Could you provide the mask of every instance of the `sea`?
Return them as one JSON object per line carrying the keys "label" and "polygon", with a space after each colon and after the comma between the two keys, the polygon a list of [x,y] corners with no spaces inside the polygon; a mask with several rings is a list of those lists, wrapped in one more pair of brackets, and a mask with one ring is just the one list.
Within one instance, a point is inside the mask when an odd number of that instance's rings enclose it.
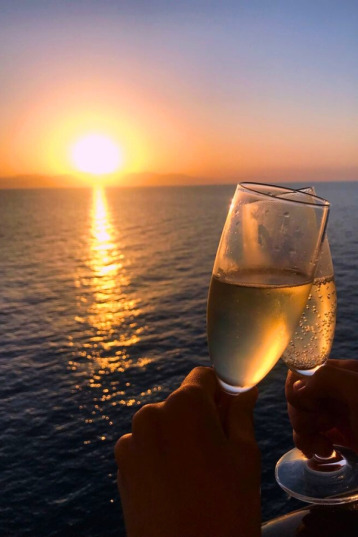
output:
{"label": "sea", "polygon": [[[120,501],[116,484],[116,468],[113,453],[116,440],[131,429],[131,417],[142,405],[163,400],[174,390],[193,367],[209,364],[206,336],[206,302],[212,267],[218,243],[235,185],[217,186],[124,188],[0,190],[0,343],[0,429],[1,433],[0,454],[1,490],[0,501],[0,535],[4,537],[125,537]],[[331,182],[314,184],[317,193],[331,201],[328,235],[334,263],[338,297],[338,316],[332,358],[357,358],[358,290],[357,280],[358,242],[358,183]],[[287,415],[284,394],[286,366],[280,361],[259,385],[259,397],[255,412],[256,435],[262,455],[262,518],[267,520],[302,506],[300,502],[289,498],[275,482],[274,470],[277,459],[292,446],[292,433]]]}

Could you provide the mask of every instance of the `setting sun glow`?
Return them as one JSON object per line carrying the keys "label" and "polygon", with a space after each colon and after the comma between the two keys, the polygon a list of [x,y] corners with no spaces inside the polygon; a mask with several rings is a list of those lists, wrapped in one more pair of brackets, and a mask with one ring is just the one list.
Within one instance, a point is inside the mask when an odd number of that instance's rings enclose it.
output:
{"label": "setting sun glow", "polygon": [[123,163],[121,152],[119,147],[113,140],[106,136],[99,134],[89,134],[80,138],[71,148],[71,155],[73,163],[78,171],[95,175],[109,174],[119,170]]}

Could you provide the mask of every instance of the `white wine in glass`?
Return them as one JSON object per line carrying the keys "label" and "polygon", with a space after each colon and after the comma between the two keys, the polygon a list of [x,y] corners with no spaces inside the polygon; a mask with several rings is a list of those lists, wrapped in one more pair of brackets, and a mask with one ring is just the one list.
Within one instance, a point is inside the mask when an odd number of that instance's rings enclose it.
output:
{"label": "white wine in glass", "polygon": [[305,308],[300,318],[298,326],[282,357],[283,360],[289,368],[304,376],[312,375],[321,367],[325,364],[329,356],[334,337],[335,330],[337,302],[335,282],[333,275],[326,277],[315,277]]}
{"label": "white wine in glass", "polygon": [[[327,235],[325,235],[316,269],[312,287],[307,302],[293,336],[283,354],[282,359],[290,369],[304,376],[314,375],[315,371],[325,364],[330,354],[334,337],[336,322],[337,300],[333,263]],[[312,186],[301,191],[315,194],[315,190]]]}
{"label": "white wine in glass", "polygon": [[306,302],[312,284],[305,275],[294,271],[254,269],[213,276],[211,281],[208,304],[208,328],[210,351],[214,362],[214,366],[224,388],[229,392],[244,391],[257,384],[273,367],[288,343]]}

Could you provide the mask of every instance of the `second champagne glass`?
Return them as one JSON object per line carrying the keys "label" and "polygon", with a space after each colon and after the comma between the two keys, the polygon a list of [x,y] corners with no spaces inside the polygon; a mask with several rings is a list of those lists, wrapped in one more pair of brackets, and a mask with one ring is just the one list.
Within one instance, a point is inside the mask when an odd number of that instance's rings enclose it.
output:
{"label": "second champagne glass", "polygon": [[[307,303],[292,338],[283,354],[282,359],[290,369],[303,376],[311,376],[321,367],[325,364],[330,354],[335,332],[337,303],[336,289],[334,275],[334,270],[328,238],[325,234],[316,268],[314,279]],[[299,199],[301,193],[317,194],[313,186],[298,190],[295,194],[287,196]]]}
{"label": "second champagne glass", "polygon": [[[282,357],[288,367],[302,376],[311,376],[326,363],[330,353],[333,341],[336,321],[337,300],[333,266],[328,239],[326,234],[321,250],[312,287],[307,303],[294,334]],[[289,495],[310,503],[329,505],[345,503],[358,499],[358,463],[357,456],[348,449],[337,446],[329,457],[322,457],[315,455],[310,459],[306,458],[299,449],[295,448],[283,455],[276,465],[275,473],[277,482]],[[301,190],[304,192],[315,193],[314,187]],[[300,195],[298,190],[296,197]]]}
{"label": "second champagne glass", "polygon": [[207,323],[209,354],[219,381],[224,390],[231,394],[236,394],[249,389],[260,381],[271,369],[279,359],[290,340],[306,303],[311,287],[329,212],[329,203],[308,193],[302,193],[299,200],[286,198],[283,194],[296,193],[293,189],[258,183],[240,183],[237,188],[230,207],[217,252],[208,296]]}

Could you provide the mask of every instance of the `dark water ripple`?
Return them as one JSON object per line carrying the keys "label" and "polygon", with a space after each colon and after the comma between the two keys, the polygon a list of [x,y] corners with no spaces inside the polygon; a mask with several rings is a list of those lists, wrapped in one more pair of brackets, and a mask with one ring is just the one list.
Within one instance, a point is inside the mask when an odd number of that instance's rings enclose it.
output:
{"label": "dark water ripple", "polygon": [[[140,405],[165,398],[195,365],[208,363],[205,330],[206,295],[214,256],[234,186],[219,187],[131,189],[101,191],[75,190],[0,191],[0,273],[2,288],[0,299],[1,339],[0,355],[1,385],[0,421],[1,425],[0,466],[2,481],[0,535],[48,537],[72,536],[103,537],[124,535],[120,506],[116,488],[113,446],[118,437],[129,430],[132,415]],[[338,294],[338,320],[333,356],[356,358],[358,289],[354,277],[357,264],[358,188],[355,184],[336,184],[315,185],[318,192],[332,201],[329,235],[335,265]],[[285,367],[280,362],[260,385],[260,396],[256,411],[256,428],[263,459],[263,519],[289,511],[301,504],[288,499],[274,482],[275,461],[291,446],[291,433],[285,409],[284,391]]]}

